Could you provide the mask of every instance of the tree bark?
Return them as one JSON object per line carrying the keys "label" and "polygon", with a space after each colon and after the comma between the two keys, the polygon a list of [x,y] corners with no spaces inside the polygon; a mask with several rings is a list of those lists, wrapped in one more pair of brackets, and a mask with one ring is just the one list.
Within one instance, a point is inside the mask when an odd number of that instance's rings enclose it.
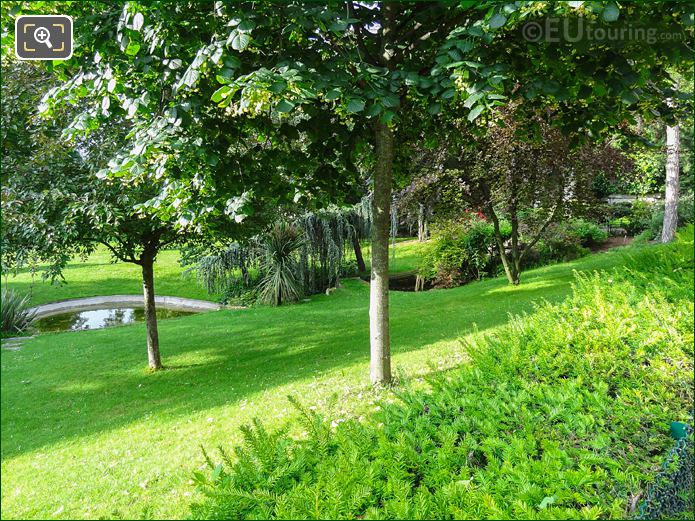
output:
{"label": "tree bark", "polygon": [[494,209],[488,207],[487,212],[488,216],[493,223],[494,233],[499,254],[503,265],[504,270],[509,282],[514,285],[518,285],[520,281],[520,265],[515,259],[511,259],[507,256],[504,241],[501,232],[498,219]]}
{"label": "tree bark", "polygon": [[680,137],[679,126],[666,126],[666,151],[667,155],[666,166],[666,175],[665,202],[661,241],[665,243],[672,241],[675,237],[678,221],[679,176],[679,146]]}
{"label": "tree bark", "polygon": [[424,204],[420,203],[418,209],[418,242],[424,242],[426,238],[425,237],[425,215]]}
{"label": "tree bark", "polygon": [[390,214],[394,150],[394,138],[392,130],[386,125],[377,121],[374,126],[376,161],[374,176],[372,242],[372,251],[370,293],[370,337],[371,359],[370,376],[372,383],[390,383],[391,377],[389,319],[389,248]]}
{"label": "tree bark", "polygon": [[352,238],[353,247],[358,268],[359,272],[364,274],[366,271],[366,265],[363,257],[360,243],[358,238],[354,234]]}
{"label": "tree bark", "polygon": [[154,261],[154,256],[150,255],[143,255],[141,262],[143,280],[144,300],[144,307],[147,335],[148,365],[150,369],[155,370],[162,369],[162,365],[159,348],[157,318],[156,314],[154,280],[154,271],[153,267]]}

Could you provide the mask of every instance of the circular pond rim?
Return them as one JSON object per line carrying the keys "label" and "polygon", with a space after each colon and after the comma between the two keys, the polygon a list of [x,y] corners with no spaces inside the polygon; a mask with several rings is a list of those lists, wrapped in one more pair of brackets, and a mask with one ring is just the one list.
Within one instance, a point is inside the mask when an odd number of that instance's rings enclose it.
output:
{"label": "circular pond rim", "polygon": [[[112,295],[106,296],[90,297],[53,302],[33,307],[29,310],[35,313],[36,320],[64,313],[94,310],[109,308],[127,307],[142,308],[144,304],[142,295]],[[230,306],[223,306],[215,302],[171,296],[155,296],[155,305],[162,308],[179,311],[200,312],[224,309],[230,309]]]}

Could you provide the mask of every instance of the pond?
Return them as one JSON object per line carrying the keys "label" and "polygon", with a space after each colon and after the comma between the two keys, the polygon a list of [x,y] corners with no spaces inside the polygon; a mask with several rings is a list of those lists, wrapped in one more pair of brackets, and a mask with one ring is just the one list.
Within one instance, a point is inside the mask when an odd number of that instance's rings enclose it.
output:
{"label": "pond", "polygon": [[[129,324],[144,321],[144,309],[133,307],[112,307],[99,309],[66,312],[37,320],[34,324],[35,328],[42,332],[71,331],[98,329]],[[164,319],[190,315],[196,312],[167,309],[159,307],[157,311],[157,319]]]}

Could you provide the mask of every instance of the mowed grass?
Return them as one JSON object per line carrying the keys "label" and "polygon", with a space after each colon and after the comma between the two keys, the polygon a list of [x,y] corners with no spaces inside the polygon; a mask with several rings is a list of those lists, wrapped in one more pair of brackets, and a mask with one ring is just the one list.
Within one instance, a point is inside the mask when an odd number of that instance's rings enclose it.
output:
{"label": "mowed grass", "polygon": [[[389,268],[391,273],[401,273],[417,271],[428,244],[428,242],[420,242],[416,239],[410,238],[399,238],[394,247],[392,242],[390,249],[390,264]],[[370,264],[369,260],[371,253],[370,245],[369,241],[364,241],[363,253],[368,269]]]}
{"label": "mowed grass", "polygon": [[[84,262],[75,262],[68,265],[63,273],[65,281],[52,283],[43,280],[40,272],[33,274],[27,270],[23,270],[15,276],[8,276],[6,286],[23,294],[31,293],[31,303],[35,305],[62,300],[95,296],[123,294],[142,294],[142,278],[140,266],[131,263],[113,262],[113,256],[104,248],[100,248]],[[184,270],[179,263],[179,252],[174,250],[160,252],[155,263],[155,290],[158,295],[174,296],[208,300],[216,300],[215,296],[210,295],[191,278],[181,276]]]}
{"label": "mowed grass", "polygon": [[[200,447],[228,446],[240,440],[238,427],[258,416],[271,426],[281,424],[294,414],[286,397],[291,394],[334,420],[369,413],[391,390],[375,390],[369,385],[368,284],[351,279],[330,296],[318,295],[306,303],[278,308],[256,308],[195,315],[160,322],[161,349],[166,370],[154,374],[146,372],[145,327],[141,324],[104,330],[41,335],[26,342],[20,351],[2,351],[2,518],[170,518],[187,516],[189,503],[197,493],[190,482],[191,472],[204,464]],[[392,292],[391,303],[393,366],[402,383],[416,383],[423,374],[454,366],[466,358],[459,339],[505,325],[509,313],[530,312],[538,298],[557,302],[569,293],[574,270],[609,269],[624,262],[621,250],[593,255],[568,264],[549,266],[524,273],[520,287],[509,286],[503,278],[486,280],[455,289],[416,293]],[[104,287],[123,293],[114,276],[94,278],[90,289],[88,270],[83,273],[80,291],[86,294],[105,294]]]}

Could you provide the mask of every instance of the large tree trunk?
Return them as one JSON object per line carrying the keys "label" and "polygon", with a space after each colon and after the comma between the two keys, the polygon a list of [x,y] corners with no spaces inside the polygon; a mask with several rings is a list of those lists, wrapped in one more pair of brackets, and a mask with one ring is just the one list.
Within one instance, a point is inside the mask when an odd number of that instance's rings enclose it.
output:
{"label": "large tree trunk", "polygon": [[161,359],[159,349],[158,332],[155,301],[154,278],[154,271],[153,267],[154,261],[154,256],[143,256],[141,262],[143,279],[144,301],[144,306],[147,336],[148,365],[150,369],[157,370],[162,368]]}
{"label": "large tree trunk", "polygon": [[359,240],[357,236],[353,235],[352,239],[353,247],[358,268],[359,272],[362,273],[366,272],[366,265],[362,253],[361,246]]}
{"label": "large tree trunk", "polygon": [[672,241],[674,239],[678,221],[679,176],[679,143],[680,139],[679,126],[666,126],[666,147],[667,151],[666,172],[665,203],[665,207],[661,241],[665,243]]}
{"label": "large tree trunk", "polygon": [[374,174],[372,241],[372,249],[370,295],[370,332],[371,364],[370,375],[372,383],[387,383],[391,381],[390,339],[389,328],[389,248],[390,214],[394,149],[394,137],[390,127],[377,121],[374,126],[375,140],[376,164]]}

